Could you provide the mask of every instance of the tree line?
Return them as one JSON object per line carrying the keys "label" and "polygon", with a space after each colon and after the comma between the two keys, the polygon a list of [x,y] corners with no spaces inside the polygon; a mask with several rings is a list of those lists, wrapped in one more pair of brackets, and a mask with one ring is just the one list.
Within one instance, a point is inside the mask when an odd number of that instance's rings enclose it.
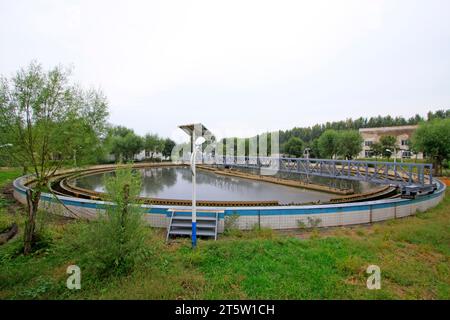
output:
{"label": "tree line", "polygon": [[[410,118],[385,116],[380,116],[368,118],[361,117],[354,120],[350,118],[346,120],[333,122],[328,122],[307,127],[296,127],[292,129],[278,132],[279,136],[280,153],[288,156],[299,157],[308,156],[312,158],[336,158],[351,159],[357,156],[361,152],[363,141],[361,136],[358,131],[361,128],[382,127],[386,127],[408,125],[415,125],[436,120],[450,118],[450,109],[427,112],[426,118],[418,114]],[[381,137],[380,143],[375,143],[371,146],[372,154],[376,156],[390,157],[395,144],[395,137],[389,136]],[[249,141],[256,138],[241,138],[236,137],[229,139],[222,139],[224,154],[227,151],[226,142],[232,140],[234,147],[234,154],[237,155],[237,149],[245,150],[245,156],[249,156]],[[270,156],[271,132],[258,136],[258,139],[267,139],[267,149]],[[416,148],[412,143],[409,148],[413,151],[420,152],[420,148]],[[386,151],[388,148],[391,152]]]}
{"label": "tree line", "polygon": [[145,158],[151,161],[157,161],[161,160],[155,156],[160,153],[165,159],[171,156],[172,149],[175,147],[176,143],[169,138],[163,138],[156,134],[149,133],[142,137],[138,135],[131,129],[121,126],[110,126],[107,131],[107,134],[104,143],[106,154],[112,154],[116,161],[130,161],[134,160],[135,155],[145,150]]}
{"label": "tree line", "polygon": [[283,143],[287,141],[290,137],[294,136],[299,138],[303,141],[307,143],[316,139],[325,131],[331,129],[339,131],[344,130],[358,130],[362,128],[387,127],[409,125],[416,125],[422,122],[437,119],[444,119],[450,117],[450,109],[447,110],[429,111],[425,118],[418,114],[408,119],[400,116],[398,117],[393,117],[389,115],[385,116],[380,116],[367,118],[361,117],[354,120],[350,118],[342,121],[328,122],[307,127],[295,127],[289,130],[280,131],[280,142]]}

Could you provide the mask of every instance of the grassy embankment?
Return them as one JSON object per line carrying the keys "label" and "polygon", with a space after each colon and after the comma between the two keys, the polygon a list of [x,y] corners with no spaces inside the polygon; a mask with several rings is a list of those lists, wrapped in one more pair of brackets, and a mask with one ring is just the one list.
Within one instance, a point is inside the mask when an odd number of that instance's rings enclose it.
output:
{"label": "grassy embankment", "polygon": [[[65,222],[56,218],[47,218],[42,246],[31,256],[25,257],[19,254],[22,234],[0,247],[0,299],[169,299],[238,299],[242,298],[259,299],[375,299],[379,298],[394,299],[450,299],[450,196],[447,190],[447,196],[438,207],[413,217],[373,225],[320,231],[289,233],[278,233],[271,230],[258,230],[247,232],[234,231],[220,237],[218,241],[201,241],[197,250],[192,251],[188,240],[179,240],[167,246],[164,242],[164,230],[149,230],[147,241],[152,253],[150,259],[136,268],[134,272],[125,277],[101,279],[82,271],[82,290],[72,292],[65,287],[67,266],[82,261],[81,256],[86,255],[76,245],[80,230],[86,222],[73,221]],[[22,232],[23,224],[22,209],[4,198],[0,202],[0,230],[13,221],[17,221]],[[366,268],[373,263],[381,267],[382,289],[373,291],[366,289]],[[2,187],[20,174],[19,170],[1,170],[0,183]]]}

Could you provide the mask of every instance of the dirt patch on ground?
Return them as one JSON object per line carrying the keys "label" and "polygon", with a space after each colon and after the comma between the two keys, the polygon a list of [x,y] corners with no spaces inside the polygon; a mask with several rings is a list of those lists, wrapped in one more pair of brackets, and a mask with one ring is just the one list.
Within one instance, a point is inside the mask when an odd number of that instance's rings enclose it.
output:
{"label": "dirt patch on ground", "polygon": [[[5,208],[7,213],[14,216],[15,215],[24,214],[26,210],[26,206],[22,204],[15,199],[13,194],[14,190],[12,183],[7,183],[1,190],[1,195],[6,203]],[[52,223],[59,224],[64,224],[68,222],[73,221],[73,218],[53,214],[49,214],[49,219]]]}
{"label": "dirt patch on ground", "polygon": [[1,193],[4,200],[5,198],[6,204],[7,202],[6,208],[8,213],[13,215],[17,214],[25,209],[25,207],[21,204],[14,198],[13,191],[14,191],[12,182],[7,184],[1,189]]}
{"label": "dirt patch on ground", "polygon": [[280,230],[275,230],[279,235],[283,235],[296,237],[302,239],[307,239],[318,236],[322,238],[331,237],[341,236],[345,236],[353,238],[359,238],[367,236],[375,232],[374,228],[375,224],[362,224],[364,225],[346,226],[327,227],[308,229],[302,229]]}

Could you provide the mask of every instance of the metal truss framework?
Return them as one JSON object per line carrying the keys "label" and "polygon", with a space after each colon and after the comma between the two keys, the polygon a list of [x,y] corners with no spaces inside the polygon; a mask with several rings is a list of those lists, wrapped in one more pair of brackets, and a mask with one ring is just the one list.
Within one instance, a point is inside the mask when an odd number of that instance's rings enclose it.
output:
{"label": "metal truss framework", "polygon": [[208,164],[238,168],[247,168],[260,169],[263,175],[272,175],[278,172],[286,173],[291,176],[302,174],[308,176],[315,176],[338,179],[342,179],[371,182],[374,183],[395,185],[401,187],[414,185],[423,187],[432,185],[432,164],[405,163],[347,160],[333,160],[325,159],[273,157],[237,157],[225,156],[223,157],[202,157],[201,162]]}

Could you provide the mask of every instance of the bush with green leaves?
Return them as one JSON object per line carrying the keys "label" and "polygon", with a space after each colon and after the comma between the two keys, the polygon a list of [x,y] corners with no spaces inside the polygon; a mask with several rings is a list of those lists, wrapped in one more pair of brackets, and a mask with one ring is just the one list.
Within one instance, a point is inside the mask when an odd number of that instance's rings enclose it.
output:
{"label": "bush with green leaves", "polygon": [[305,144],[304,143],[300,138],[296,137],[291,137],[287,142],[283,144],[283,152],[293,157],[299,157],[303,156],[304,148]]}
{"label": "bush with green leaves", "polygon": [[238,220],[240,216],[239,214],[235,213],[234,213],[230,215],[226,215],[224,219],[224,229],[227,230],[238,229]]}
{"label": "bush with green leaves", "polygon": [[230,215],[225,215],[224,220],[224,234],[227,235],[232,236],[236,236],[238,237],[242,235],[242,230],[239,229],[238,224],[238,220],[240,216],[240,215],[234,212]]}
{"label": "bush with green leaves", "polygon": [[105,212],[99,214],[98,220],[92,221],[83,233],[84,247],[86,254],[82,268],[94,271],[96,275],[102,276],[126,274],[133,270],[134,266],[145,258],[148,252],[145,245],[146,234],[150,230],[146,226],[143,217],[143,211],[139,204],[138,198],[141,190],[141,179],[139,173],[135,171],[129,165],[114,171],[116,173],[105,178],[105,183],[108,200],[111,204],[107,206]]}

